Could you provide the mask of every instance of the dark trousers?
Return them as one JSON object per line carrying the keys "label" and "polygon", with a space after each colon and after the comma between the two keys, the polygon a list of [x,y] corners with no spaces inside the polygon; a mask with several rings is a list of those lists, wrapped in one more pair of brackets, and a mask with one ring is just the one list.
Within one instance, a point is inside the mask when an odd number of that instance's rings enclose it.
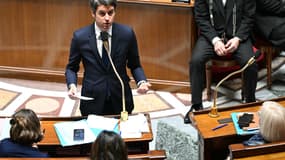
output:
{"label": "dark trousers", "polygon": [[[197,41],[192,53],[192,57],[189,66],[190,67],[189,71],[191,87],[192,100],[192,104],[202,103],[202,93],[205,87],[205,65],[208,60],[217,55],[214,51],[213,45],[202,36],[200,36]],[[257,76],[258,68],[256,62],[247,68],[244,72],[245,98],[246,102],[255,102],[255,93],[257,81]],[[235,60],[240,64],[238,65],[244,66],[247,62],[254,54],[252,47],[252,43],[249,39],[240,44],[237,50],[232,55]]]}

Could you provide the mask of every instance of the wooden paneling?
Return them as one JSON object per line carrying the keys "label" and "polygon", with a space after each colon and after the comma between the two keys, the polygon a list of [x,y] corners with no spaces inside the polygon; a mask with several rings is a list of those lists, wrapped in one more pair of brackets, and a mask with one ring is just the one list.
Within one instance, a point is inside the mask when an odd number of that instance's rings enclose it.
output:
{"label": "wooden paneling", "polygon": [[[26,68],[34,68],[42,70],[60,71],[63,72],[68,59],[70,42],[73,31],[93,22],[87,0],[1,0],[0,3],[0,56],[0,66],[4,66]],[[152,1],[127,1],[121,0],[118,5],[115,21],[119,23],[127,24],[133,28],[136,33],[137,37],[142,64],[148,78],[160,81],[171,81],[181,83],[188,83],[188,65],[191,55],[191,51],[196,38],[196,31],[192,11],[193,4],[175,3],[162,0]],[[159,89],[178,90],[186,86],[178,87],[160,85],[155,87]],[[23,78],[18,74],[8,74],[0,71],[1,76],[9,76],[19,78]],[[50,78],[47,80],[52,81],[57,79]]]}

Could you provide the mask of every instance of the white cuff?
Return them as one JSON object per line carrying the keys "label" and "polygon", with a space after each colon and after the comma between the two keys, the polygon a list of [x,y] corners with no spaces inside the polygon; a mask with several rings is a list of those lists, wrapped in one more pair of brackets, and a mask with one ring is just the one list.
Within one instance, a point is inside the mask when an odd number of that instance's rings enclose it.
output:
{"label": "white cuff", "polygon": [[142,80],[137,83],[137,87],[138,87],[142,84],[148,82],[146,80]]}
{"label": "white cuff", "polygon": [[214,37],[212,41],[212,43],[214,46],[217,41],[221,41],[222,40],[218,37]]}

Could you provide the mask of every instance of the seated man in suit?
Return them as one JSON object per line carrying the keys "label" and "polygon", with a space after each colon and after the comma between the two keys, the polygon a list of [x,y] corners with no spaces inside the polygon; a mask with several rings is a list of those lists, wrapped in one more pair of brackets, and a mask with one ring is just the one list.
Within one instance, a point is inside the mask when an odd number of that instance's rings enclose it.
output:
{"label": "seated man in suit", "polygon": [[[221,57],[231,54],[234,59],[236,59],[240,66],[244,66],[250,58],[254,56],[254,52],[252,48],[252,40],[250,37],[254,23],[254,18],[256,3],[254,0],[196,0],[194,10],[196,22],[200,32],[198,39],[192,53],[192,57],[190,63],[190,76],[192,100],[192,105],[190,109],[186,114],[184,118],[184,123],[190,123],[189,112],[200,110],[203,109],[202,100],[202,92],[205,86],[205,63],[214,56]],[[245,93],[245,102],[255,102],[255,92],[257,81],[257,65],[255,62],[244,71]]]}
{"label": "seated man in suit", "polygon": [[283,0],[256,0],[257,10],[255,18],[255,26],[257,29],[257,34],[260,34],[275,46],[285,50],[285,1]]}

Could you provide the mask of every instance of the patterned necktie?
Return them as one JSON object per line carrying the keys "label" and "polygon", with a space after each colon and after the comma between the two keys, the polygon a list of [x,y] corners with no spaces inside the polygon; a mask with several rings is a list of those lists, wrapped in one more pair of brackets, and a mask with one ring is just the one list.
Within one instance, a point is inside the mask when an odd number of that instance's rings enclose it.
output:
{"label": "patterned necktie", "polygon": [[102,60],[106,67],[107,67],[110,62],[109,63],[108,53],[104,45],[104,43],[106,43],[106,47],[109,47],[108,42],[108,36],[109,36],[107,32],[101,32],[101,38],[103,42],[102,47]]}

